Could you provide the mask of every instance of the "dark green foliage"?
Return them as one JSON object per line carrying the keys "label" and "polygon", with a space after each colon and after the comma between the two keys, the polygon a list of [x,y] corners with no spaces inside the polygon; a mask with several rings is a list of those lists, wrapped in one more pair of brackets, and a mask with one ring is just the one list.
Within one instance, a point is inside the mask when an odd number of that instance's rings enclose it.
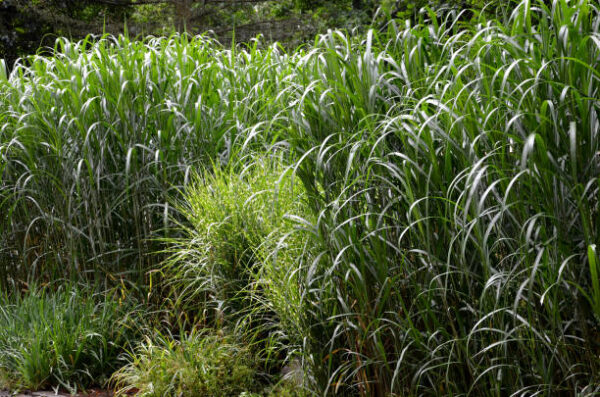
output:
{"label": "dark green foliage", "polygon": [[[288,20],[305,25],[318,24],[319,29],[334,27],[360,26],[370,24],[366,11],[371,16],[379,1],[338,0],[333,2],[288,0],[280,1],[267,0],[248,3],[242,2],[206,2],[202,0],[166,0],[145,4],[126,0],[4,0],[0,4],[0,57],[11,67],[17,58],[43,51],[52,46],[56,37],[67,37],[73,40],[79,40],[91,34],[96,35],[107,33],[117,35],[127,31],[131,36],[159,35],[176,31],[196,34],[214,31],[218,37],[225,40],[230,39],[234,30],[250,29],[254,35],[261,33],[276,40],[289,40],[289,32],[275,32],[274,38],[272,29],[264,26],[263,22],[283,21]],[[310,38],[317,32],[312,27]],[[299,12],[309,14],[300,16]],[[250,39],[242,35],[244,40]]]}
{"label": "dark green foliage", "polygon": [[115,22],[121,23],[132,14],[132,9],[120,7],[109,7],[105,4],[91,0],[86,1],[76,0],[1,0],[0,5],[0,59],[4,59],[10,68],[16,59],[39,51],[47,52],[47,47],[52,47],[56,38],[60,36],[82,38],[89,33],[101,34],[105,28],[110,32],[116,33],[121,32],[122,28],[116,31],[110,25]]}

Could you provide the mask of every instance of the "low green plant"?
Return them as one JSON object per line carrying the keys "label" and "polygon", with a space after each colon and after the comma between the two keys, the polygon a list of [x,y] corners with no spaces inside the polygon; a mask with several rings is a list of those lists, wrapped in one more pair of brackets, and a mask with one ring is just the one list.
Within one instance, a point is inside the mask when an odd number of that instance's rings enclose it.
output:
{"label": "low green plant", "polygon": [[197,331],[184,336],[179,340],[157,333],[153,338],[149,337],[130,353],[129,363],[113,375],[112,382],[116,387],[118,397],[133,391],[140,397],[158,397],[169,396],[192,397],[200,396],[213,397],[227,397],[240,395],[257,390],[257,373],[254,359],[248,349],[235,343],[231,337]]}
{"label": "low green plant", "polygon": [[46,288],[32,288],[22,295],[0,297],[0,388],[17,389],[63,388],[71,392],[92,386],[102,386],[119,364],[118,357],[138,334],[137,315],[131,304],[109,294],[90,294],[88,290],[73,286],[63,286],[54,291]]}

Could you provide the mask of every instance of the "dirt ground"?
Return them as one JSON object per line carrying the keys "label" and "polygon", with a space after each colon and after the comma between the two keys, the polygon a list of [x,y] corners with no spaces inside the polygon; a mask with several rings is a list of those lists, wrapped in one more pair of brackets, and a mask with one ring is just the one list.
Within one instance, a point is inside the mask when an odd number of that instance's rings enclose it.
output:
{"label": "dirt ground", "polygon": [[[0,391],[0,397],[73,397],[72,395],[61,393],[57,393],[53,391],[24,392],[15,395],[5,391]],[[98,390],[96,391],[92,390],[85,393],[77,394],[76,397],[112,397],[114,393],[103,391]]]}

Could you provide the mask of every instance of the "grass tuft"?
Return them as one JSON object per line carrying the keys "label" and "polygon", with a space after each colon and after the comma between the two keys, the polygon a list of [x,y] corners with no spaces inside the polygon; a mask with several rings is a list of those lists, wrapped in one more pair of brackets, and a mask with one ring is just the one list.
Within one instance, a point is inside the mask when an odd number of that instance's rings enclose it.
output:
{"label": "grass tuft", "polygon": [[108,375],[119,367],[119,356],[138,335],[137,312],[130,302],[124,302],[111,294],[99,295],[89,295],[87,291],[75,287],[65,286],[53,291],[47,288],[33,288],[22,295],[2,296],[0,303],[0,387],[12,390],[38,390],[53,386],[72,392],[94,386],[104,386]]}
{"label": "grass tuft", "polygon": [[128,395],[131,391],[142,397],[178,396],[185,397],[202,396],[213,397],[240,396],[256,390],[256,375],[251,354],[244,348],[235,344],[227,337],[208,334],[208,331],[188,334],[178,341],[159,334],[141,343],[131,355],[129,364],[114,374],[112,380],[117,386],[117,396]]}

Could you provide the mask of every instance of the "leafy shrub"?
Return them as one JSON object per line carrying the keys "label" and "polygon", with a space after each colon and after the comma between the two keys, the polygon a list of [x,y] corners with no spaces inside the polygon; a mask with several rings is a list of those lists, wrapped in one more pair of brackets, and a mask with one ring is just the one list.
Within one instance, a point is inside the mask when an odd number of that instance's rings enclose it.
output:
{"label": "leafy shrub", "polygon": [[207,332],[194,332],[184,337],[179,341],[157,334],[154,339],[148,338],[131,354],[130,363],[113,375],[113,381],[117,388],[117,395],[124,395],[131,391],[142,397],[158,397],[169,396],[192,397],[198,396],[217,397],[227,397],[240,395],[245,392],[251,392],[257,388],[256,373],[252,356],[247,349],[237,345],[229,337],[212,335]]}
{"label": "leafy shrub", "polygon": [[118,357],[137,334],[134,320],[136,315],[129,304],[107,295],[99,295],[89,296],[88,291],[73,287],[62,287],[55,291],[38,288],[31,289],[22,296],[1,297],[0,305],[0,387],[14,389],[37,389],[51,386],[65,388],[71,391],[91,386],[102,386],[109,376],[118,367]]}

